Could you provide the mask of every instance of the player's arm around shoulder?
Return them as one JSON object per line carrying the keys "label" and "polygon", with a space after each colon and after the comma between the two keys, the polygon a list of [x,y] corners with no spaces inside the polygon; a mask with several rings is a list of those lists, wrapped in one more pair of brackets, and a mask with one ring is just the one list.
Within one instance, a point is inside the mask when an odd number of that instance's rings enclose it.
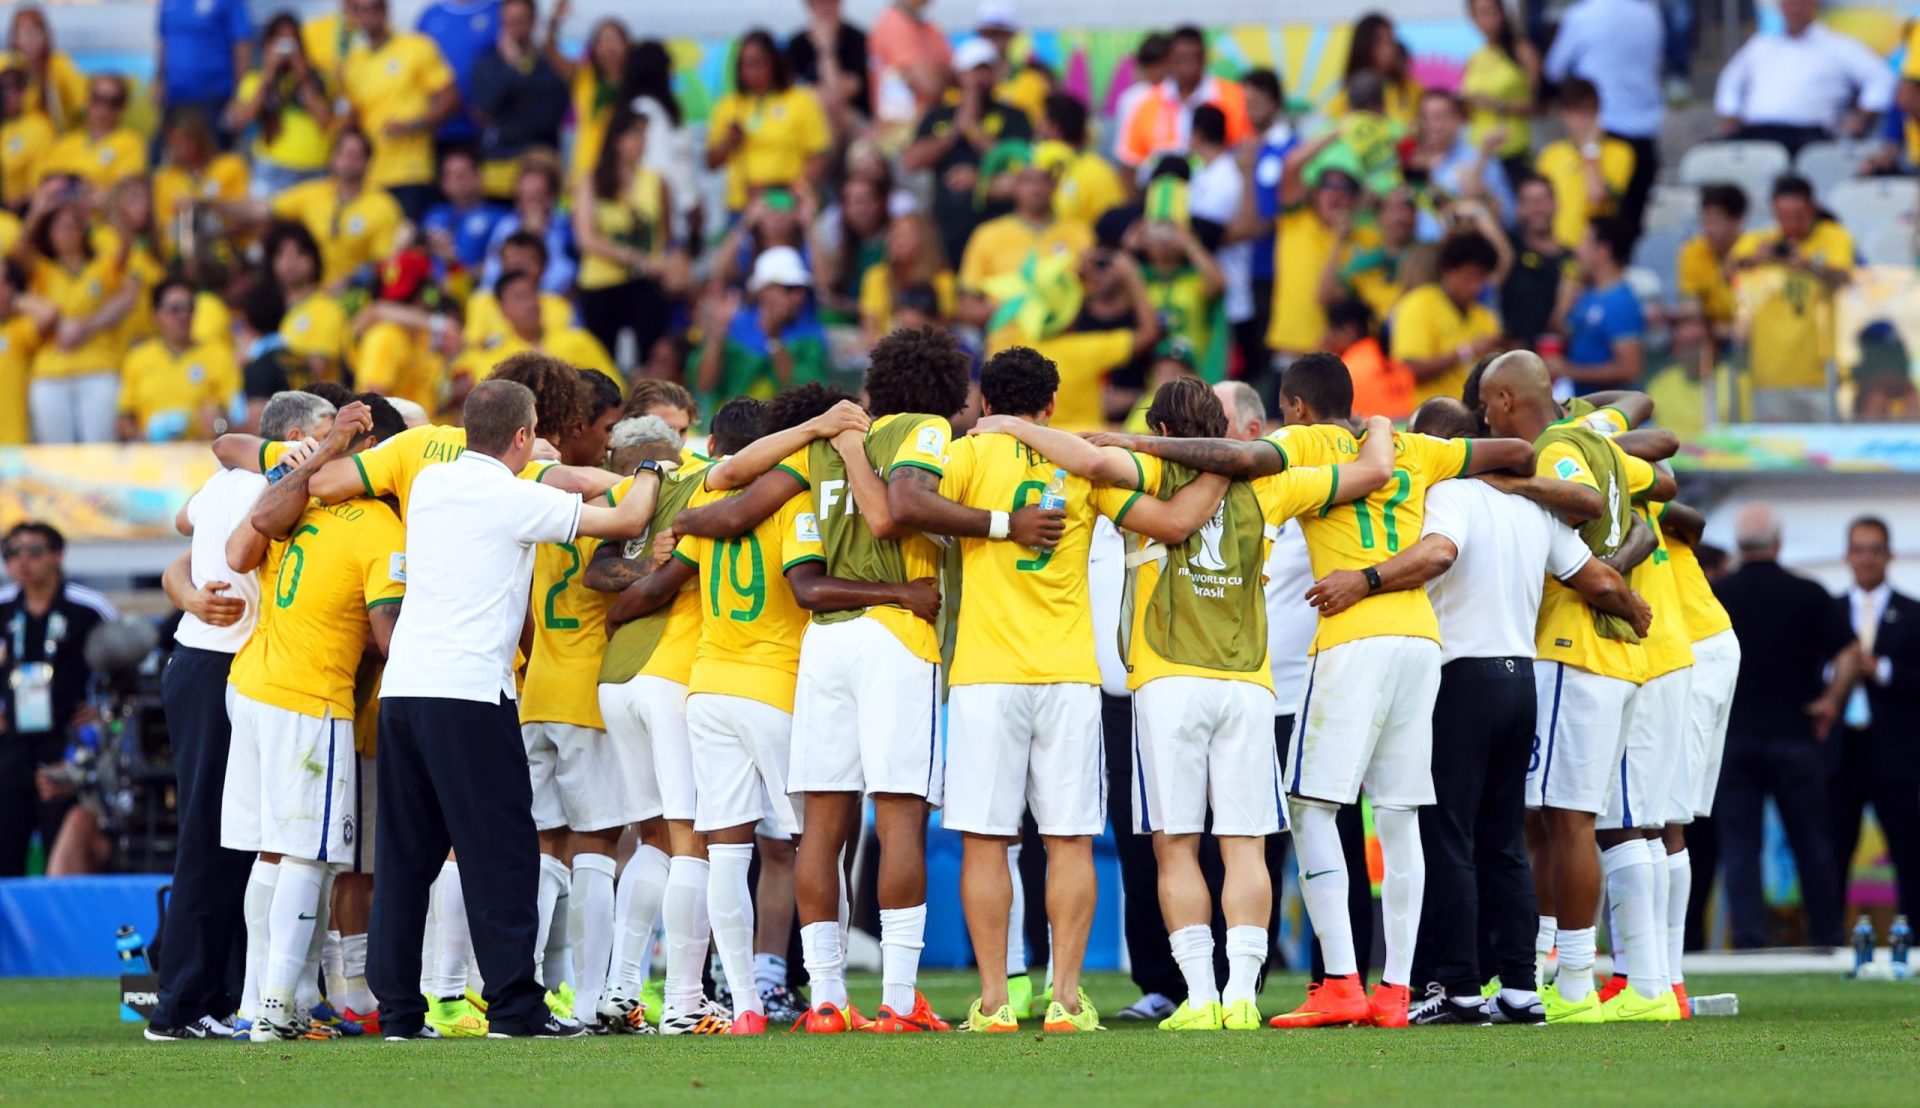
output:
{"label": "player's arm around shoulder", "polygon": [[1361,498],[1384,486],[1393,476],[1399,446],[1391,422],[1384,417],[1375,415],[1366,420],[1358,454],[1354,461],[1341,463],[1333,468],[1334,487],[1330,499],[1331,503],[1344,503]]}
{"label": "player's arm around shoulder", "polygon": [[1465,444],[1466,452],[1458,473],[1444,476],[1469,476],[1492,472],[1506,472],[1527,477],[1534,472],[1535,454],[1532,444],[1518,438],[1487,438],[1483,439],[1449,440],[1454,444]]}
{"label": "player's arm around shoulder", "polygon": [[1099,483],[1132,490],[1143,488],[1143,470],[1130,449],[1115,445],[1098,445],[1084,438],[1015,416],[988,415],[981,418],[968,433],[973,436],[999,433],[1008,435],[1042,455],[1070,474]]}
{"label": "player's arm around shoulder", "polygon": [[1227,477],[1251,479],[1279,473],[1291,463],[1280,444],[1272,438],[1244,441],[1225,439],[1179,438],[1111,432],[1101,432],[1086,436],[1089,442],[1102,447],[1115,447],[1156,457],[1194,469]]}
{"label": "player's arm around shoulder", "polygon": [[651,522],[654,507],[665,470],[656,463],[648,463],[637,469],[632,489],[618,505],[609,508],[583,503],[579,509],[578,534],[586,536],[623,542],[645,534]]}

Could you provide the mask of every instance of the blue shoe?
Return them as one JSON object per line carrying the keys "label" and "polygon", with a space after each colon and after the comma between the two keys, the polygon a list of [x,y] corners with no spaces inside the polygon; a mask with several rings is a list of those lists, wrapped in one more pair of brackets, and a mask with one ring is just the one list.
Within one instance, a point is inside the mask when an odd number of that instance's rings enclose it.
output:
{"label": "blue shoe", "polygon": [[322,998],[310,1011],[310,1021],[314,1026],[330,1028],[333,1036],[342,1037],[357,1037],[365,1034],[365,1029],[357,1022],[345,1019],[336,1011],[326,999]]}
{"label": "blue shoe", "polygon": [[236,1017],[231,1024],[231,1038],[236,1041],[250,1041],[250,1033],[253,1021],[251,1019]]}

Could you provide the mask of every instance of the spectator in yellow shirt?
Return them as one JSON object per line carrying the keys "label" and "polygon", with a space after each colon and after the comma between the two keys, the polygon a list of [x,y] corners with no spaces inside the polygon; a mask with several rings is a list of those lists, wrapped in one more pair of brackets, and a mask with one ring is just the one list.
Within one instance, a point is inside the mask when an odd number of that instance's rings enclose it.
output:
{"label": "spectator in yellow shirt", "polygon": [[897,326],[894,309],[897,294],[903,290],[924,287],[932,290],[936,297],[932,323],[939,326],[952,319],[955,309],[955,276],[949,267],[932,219],[922,213],[912,213],[893,220],[886,234],[884,258],[865,269],[859,284],[860,323],[868,344],[875,344]]}
{"label": "spectator in yellow shirt", "polygon": [[137,133],[122,125],[130,89],[124,78],[103,75],[92,80],[83,125],[58,138],[40,165],[40,177],[75,176],[102,193],[123,178],[145,174],[147,167],[146,143]]}
{"label": "spectator in yellow shirt", "polygon": [[1054,178],[1045,170],[1030,163],[1019,168],[1013,182],[1013,212],[977,226],[967,242],[959,270],[959,317],[975,326],[988,327],[997,306],[987,287],[992,279],[1017,273],[1031,257],[1037,260],[1060,254],[1078,255],[1093,243],[1092,231],[1083,224],[1059,222],[1053,218]]}
{"label": "spectator in yellow shirt", "polygon": [[36,443],[108,442],[114,438],[120,349],[114,333],[140,294],[139,282],[128,277],[125,250],[128,240],[121,238],[115,253],[100,253],[89,236],[83,208],[77,203],[56,200],[54,186],[38,191],[22,232],[9,257],[26,271],[33,298],[49,305],[55,319],[48,331],[52,339],[37,346],[31,370],[29,404]]}
{"label": "spectator in yellow shirt", "polygon": [[1377,319],[1387,319],[1409,282],[1402,268],[1418,245],[1415,241],[1419,214],[1411,191],[1398,187],[1380,198],[1374,218],[1374,233],[1368,246],[1355,244],[1359,230],[1351,219],[1339,227],[1342,248],[1332,253],[1320,278],[1319,297],[1324,308],[1355,296],[1367,303]]}
{"label": "spectator in yellow shirt", "polygon": [[[493,347],[503,342],[509,329],[494,289],[485,289],[474,292],[467,301],[462,336],[466,347]],[[519,231],[508,236],[501,245],[499,259],[502,276],[517,271],[537,275],[545,273],[549,258],[544,240],[531,232]],[[542,330],[553,331],[575,327],[576,313],[572,302],[563,295],[543,291],[538,302]]]}
{"label": "spectator in yellow shirt", "polygon": [[0,259],[0,446],[22,445],[30,441],[28,411],[28,376],[33,355],[52,321],[51,313],[42,308],[37,314],[22,305],[27,283],[26,273],[10,259]]}
{"label": "spectator in yellow shirt", "polygon": [[734,90],[718,100],[708,121],[707,169],[727,169],[727,207],[739,213],[755,193],[774,187],[811,187],[823,180],[828,167],[832,140],[824,110],[812,89],[795,85],[786,57],[766,30],[753,29],[741,41],[735,58]]}
{"label": "spectator in yellow shirt", "polygon": [[71,129],[80,124],[86,105],[89,83],[69,56],[54,48],[51,29],[43,10],[31,4],[23,4],[15,9],[7,34],[7,50],[28,75],[26,111],[46,117],[56,132]]}
{"label": "spectator in yellow shirt", "polygon": [[392,253],[404,216],[392,194],[368,182],[368,169],[373,147],[368,137],[356,128],[347,127],[335,138],[329,177],[300,184],[275,195],[271,200],[221,204],[221,208],[239,220],[264,224],[269,218],[303,223],[320,249],[323,262],[320,280],[329,289],[341,288],[365,269],[382,261]]}
{"label": "spectator in yellow shirt", "polygon": [[1390,357],[1410,370],[1416,381],[1412,403],[1415,408],[1436,396],[1460,397],[1471,365],[1499,346],[1501,328],[1498,319],[1480,302],[1500,264],[1494,244],[1479,232],[1471,231],[1448,238],[1441,246],[1438,281],[1411,289],[1393,310]]}
{"label": "spectator in yellow shirt", "polygon": [[40,163],[54,144],[55,131],[43,114],[26,110],[27,72],[10,55],[0,54],[0,208],[18,207],[26,202],[39,178]]}
{"label": "spectator in yellow shirt", "polygon": [[1034,65],[1015,61],[1012,52],[1014,41],[1020,31],[1018,13],[1011,0],[982,0],[977,11],[974,30],[978,37],[994,45],[1001,60],[997,68],[998,81],[993,91],[996,98],[1025,112],[1032,127],[1039,128],[1042,122],[1045,102],[1054,88],[1049,73]]}
{"label": "spectator in yellow shirt", "polygon": [[1338,130],[1296,146],[1283,163],[1275,246],[1273,306],[1266,340],[1279,368],[1297,358],[1321,349],[1328,328],[1321,279],[1337,255],[1377,245],[1378,235],[1370,228],[1358,227],[1349,232],[1361,190],[1357,166],[1336,154],[1319,157],[1340,139]]}
{"label": "spectator in yellow shirt", "polygon": [[[301,24],[293,14],[282,11],[269,21],[263,33],[260,68],[243,76],[223,121],[229,133],[238,134],[253,128],[251,159],[255,195],[268,197],[326,171],[329,150],[327,135],[333,124],[332,100],[319,62],[313,58],[305,43]],[[339,25],[339,12],[322,18]],[[333,46],[333,39],[319,34],[316,38]]]}
{"label": "spectator in yellow shirt", "polygon": [[1555,235],[1568,248],[1578,247],[1593,217],[1614,214],[1632,176],[1635,162],[1634,148],[1625,141],[1608,136],[1601,127],[1599,94],[1594,85],[1576,76],[1560,83],[1558,97],[1560,115],[1568,137],[1545,146],[1536,162],[1537,171],[1552,185],[1556,201]]}
{"label": "spectator in yellow shirt", "polygon": [[1738,296],[1751,312],[1748,367],[1753,386],[1753,417],[1761,421],[1784,422],[1826,421],[1833,416],[1827,369],[1834,355],[1834,301],[1837,290],[1850,281],[1856,258],[1853,239],[1839,223],[1820,214],[1809,181],[1789,173],[1776,180],[1771,197],[1776,227],[1744,233],[1731,252]]}
{"label": "spectator in yellow shirt", "polygon": [[[153,174],[153,205],[164,258],[175,261],[178,225],[194,203],[204,201],[242,201],[248,195],[249,173],[246,161],[236,154],[219,152],[210,123],[198,109],[186,107],[171,117],[164,137],[168,162]],[[230,247],[227,260],[232,260]]]}
{"label": "spectator in yellow shirt", "polygon": [[506,328],[487,346],[469,347],[453,365],[452,375],[460,389],[462,377],[469,384],[486,378],[499,361],[533,348],[558,358],[580,370],[596,370],[617,380],[620,375],[606,349],[588,331],[569,325],[549,327],[535,271],[510,271],[502,276],[495,289],[500,316]]}
{"label": "spectator in yellow shirt", "polygon": [[1081,222],[1091,228],[1102,214],[1127,202],[1128,191],[1119,173],[1107,159],[1089,148],[1088,113],[1085,104],[1071,95],[1055,93],[1046,97],[1044,118],[1038,128],[1043,141],[1035,151],[1035,160],[1055,173],[1057,181],[1054,198],[1054,213],[1057,220]]}
{"label": "spectator in yellow shirt", "polygon": [[348,0],[348,11],[364,39],[352,45],[344,65],[344,91],[356,121],[374,142],[368,181],[390,192],[410,220],[420,220],[435,197],[434,131],[459,109],[459,94],[453,72],[433,40],[419,33],[395,32],[389,26],[387,0]]}
{"label": "spectator in yellow shirt", "polygon": [[119,432],[121,440],[162,442],[212,438],[224,431],[241,379],[229,346],[192,342],[195,293],[189,282],[176,278],[162,281],[151,297],[158,334],[131,349],[122,368],[119,399]]}
{"label": "spectator in yellow shirt", "polygon": [[264,248],[270,274],[284,301],[284,314],[277,331],[304,372],[290,374],[290,388],[299,389],[318,381],[342,381],[348,343],[348,318],[338,300],[320,287],[321,257],[319,247],[304,224],[278,221],[268,231]]}
{"label": "spectator in yellow shirt", "polygon": [[1737,184],[1710,185],[1702,190],[1700,214],[1701,232],[1683,243],[1677,258],[1677,287],[1682,298],[1694,302],[1716,341],[1730,338],[1736,314],[1736,303],[1729,277],[1732,250],[1742,236],[1748,198]]}

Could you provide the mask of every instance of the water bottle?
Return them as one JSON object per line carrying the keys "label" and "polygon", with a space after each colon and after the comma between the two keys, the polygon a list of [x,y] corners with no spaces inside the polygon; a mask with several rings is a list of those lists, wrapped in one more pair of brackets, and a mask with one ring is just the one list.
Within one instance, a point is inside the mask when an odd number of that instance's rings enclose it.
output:
{"label": "water bottle", "polygon": [[121,973],[126,974],[144,975],[149,972],[144,941],[142,937],[133,925],[126,924],[119,927],[116,937],[116,946],[121,963]]}
{"label": "water bottle", "polygon": [[1860,977],[1864,969],[1873,962],[1875,952],[1876,940],[1872,922],[1868,915],[1861,914],[1852,933],[1852,944],[1854,963],[1851,976]]}
{"label": "water bottle", "polygon": [[297,463],[290,458],[286,458],[265,472],[264,477],[270,485],[285,477],[297,467]]}
{"label": "water bottle", "polygon": [[1908,975],[1908,958],[1910,943],[1910,927],[1906,915],[1896,915],[1892,922],[1889,932],[1889,945],[1893,974],[1896,978],[1905,979]]}
{"label": "water bottle", "polygon": [[1043,491],[1039,506],[1043,510],[1063,510],[1067,504],[1066,491],[1067,475],[1065,469],[1055,467],[1050,481]]}
{"label": "water bottle", "polygon": [[1739,1015],[1738,996],[1734,993],[1723,993],[1690,997],[1691,1014],[1696,1017],[1731,1017]]}

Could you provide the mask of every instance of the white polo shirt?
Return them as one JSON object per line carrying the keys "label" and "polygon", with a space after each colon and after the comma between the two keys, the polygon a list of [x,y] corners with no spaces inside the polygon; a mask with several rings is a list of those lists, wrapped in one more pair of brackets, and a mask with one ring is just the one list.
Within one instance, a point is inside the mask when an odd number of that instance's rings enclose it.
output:
{"label": "white polo shirt", "polygon": [[493,703],[517,698],[512,668],[522,626],[527,615],[535,549],[541,543],[570,543],[577,535],[582,498],[534,481],[519,479],[496,458],[469,449],[454,461],[424,468],[411,486],[407,527],[407,593],[392,639],[380,697],[432,697]]}
{"label": "white polo shirt", "polygon": [[1270,669],[1276,695],[1275,715],[1292,715],[1298,711],[1307,670],[1308,653],[1318,625],[1318,613],[1304,598],[1314,579],[1302,528],[1298,521],[1287,521],[1274,541],[1265,567]]}
{"label": "white polo shirt", "polygon": [[1546,575],[1563,580],[1579,571],[1593,555],[1577,533],[1532,501],[1500,492],[1482,481],[1465,479],[1442,482],[1428,489],[1422,535],[1441,535],[1454,543],[1459,554],[1449,571],[1426,585],[1440,627],[1443,664],[1462,658],[1534,658],[1536,626]]}
{"label": "white polo shirt", "polygon": [[1899,79],[1893,68],[1860,41],[1815,22],[1797,36],[1782,32],[1756,34],[1726,63],[1718,79],[1715,96],[1715,114],[1751,125],[1769,124],[1833,129],[1851,107],[1878,114],[1892,106]]}
{"label": "white polo shirt", "polygon": [[237,573],[229,567],[225,549],[230,536],[249,516],[268,482],[259,474],[233,468],[216,473],[190,498],[185,512],[193,528],[189,570],[195,588],[220,580],[229,584],[223,596],[244,601],[247,607],[240,620],[226,627],[213,627],[190,613],[183,614],[174,636],[177,645],[235,655],[250,637],[259,616],[260,583],[257,573]]}

